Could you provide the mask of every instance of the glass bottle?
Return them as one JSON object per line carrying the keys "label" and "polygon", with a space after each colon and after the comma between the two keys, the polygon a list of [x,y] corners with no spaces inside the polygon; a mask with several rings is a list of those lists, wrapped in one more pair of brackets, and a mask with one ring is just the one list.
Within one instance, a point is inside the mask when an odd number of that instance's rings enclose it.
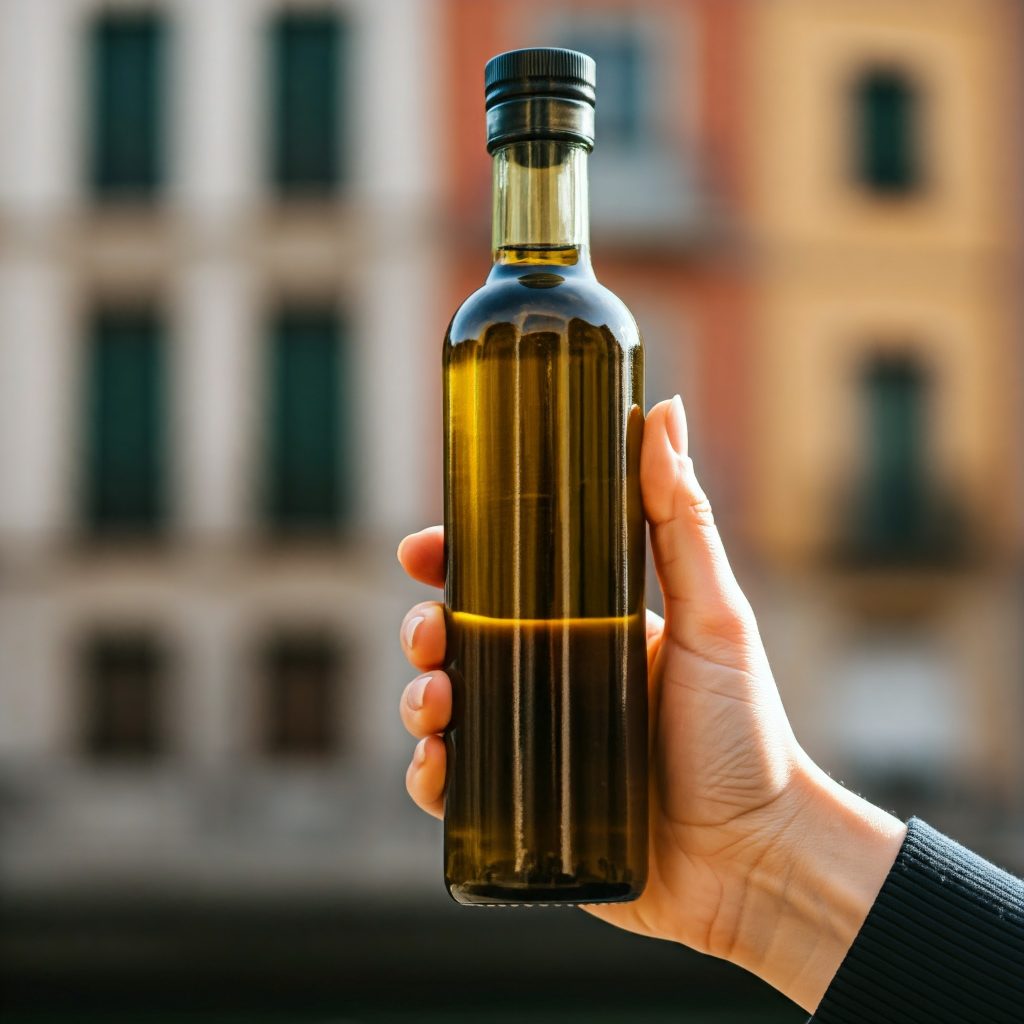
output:
{"label": "glass bottle", "polygon": [[643,346],[634,320],[625,305],[595,278],[589,251],[587,160],[593,145],[594,61],[570,50],[531,49],[500,54],[487,65],[488,147],[493,156],[493,266],[485,282],[454,314],[444,344],[444,480],[446,667],[453,684],[453,717],[446,738],[448,765],[445,796],[445,881],[452,898],[466,904],[598,903],[635,899],[646,883],[648,726],[644,588],[645,526],[638,480],[643,421]]}

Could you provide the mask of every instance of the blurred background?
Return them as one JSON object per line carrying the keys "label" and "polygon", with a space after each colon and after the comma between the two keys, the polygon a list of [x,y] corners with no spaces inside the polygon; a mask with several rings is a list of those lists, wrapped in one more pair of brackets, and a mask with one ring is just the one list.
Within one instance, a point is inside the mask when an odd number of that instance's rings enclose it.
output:
{"label": "blurred background", "polygon": [[668,944],[622,935],[577,911],[469,911],[451,904],[441,885],[440,827],[407,802],[403,776],[413,743],[400,728],[396,702],[411,674],[396,637],[406,606],[429,593],[401,577],[397,540],[441,516],[440,347],[448,316],[489,270],[490,176],[484,141],[482,65],[499,50],[534,44],[580,47],[598,61],[597,147],[591,162],[593,246],[597,273],[634,311],[648,344],[648,403],[683,393],[698,466],[759,621],[797,737],[832,775],[903,817],[915,813],[1013,870],[1024,871],[1023,364],[1022,6],[1014,0],[517,0],[124,0],[0,0],[0,985],[9,1020],[258,1021],[803,1021],[806,1015],[739,970]]}

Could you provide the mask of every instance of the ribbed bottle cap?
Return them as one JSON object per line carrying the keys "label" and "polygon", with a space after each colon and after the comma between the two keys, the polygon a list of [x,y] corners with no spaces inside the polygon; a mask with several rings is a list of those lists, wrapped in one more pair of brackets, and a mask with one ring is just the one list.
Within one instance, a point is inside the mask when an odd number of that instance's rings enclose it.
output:
{"label": "ribbed bottle cap", "polygon": [[490,151],[506,143],[522,139],[565,139],[582,142],[591,148],[594,142],[594,109],[596,98],[596,63],[589,55],[568,49],[540,47],[508,51],[493,57],[485,66],[485,106],[487,113],[487,144]]}

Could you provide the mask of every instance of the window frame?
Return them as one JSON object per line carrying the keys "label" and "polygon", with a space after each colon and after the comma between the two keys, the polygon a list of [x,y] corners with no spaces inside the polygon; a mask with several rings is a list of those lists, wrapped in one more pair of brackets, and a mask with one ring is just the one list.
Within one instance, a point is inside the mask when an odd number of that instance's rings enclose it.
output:
{"label": "window frame", "polygon": [[[81,431],[83,457],[80,463],[78,506],[78,524],[82,533],[91,540],[126,540],[156,542],[164,538],[170,525],[174,479],[173,395],[175,387],[171,325],[162,304],[149,301],[101,301],[93,304],[86,313],[80,373],[81,402],[78,420]],[[96,464],[100,461],[98,433],[102,433],[96,404],[102,401],[98,389],[100,346],[118,339],[103,336],[104,320],[112,322],[129,331],[143,324],[154,329],[148,338],[121,339],[123,344],[134,345],[148,340],[155,352],[153,390],[154,408],[150,411],[153,451],[149,457],[152,463],[148,471],[152,476],[151,511],[140,515],[111,515],[97,511],[97,491],[110,488],[96,476]]]}
{"label": "window frame", "polygon": [[[345,738],[341,715],[343,699],[342,680],[346,651],[333,630],[317,626],[297,625],[272,628],[257,647],[253,709],[254,713],[252,741],[256,755],[265,763],[279,765],[310,763],[325,764],[339,760],[344,754]],[[281,731],[282,688],[288,675],[278,674],[279,663],[296,654],[323,658],[322,675],[317,677],[324,691],[316,696],[318,728],[304,737],[290,736]]]}
{"label": "window frame", "polygon": [[[337,298],[321,299],[311,296],[306,298],[286,298],[267,308],[264,322],[261,367],[262,385],[262,427],[258,456],[258,519],[263,533],[274,542],[337,541],[346,533],[352,521],[356,499],[355,488],[356,465],[352,451],[354,418],[352,408],[356,397],[352,379],[355,368],[351,323]],[[283,442],[277,435],[279,419],[277,408],[279,383],[276,372],[279,364],[279,346],[283,344],[282,327],[290,317],[324,318],[333,325],[334,364],[331,376],[321,378],[333,381],[332,408],[334,437],[332,467],[334,496],[330,499],[334,506],[329,513],[308,518],[294,512],[281,516],[277,510],[276,450]]]}
{"label": "window frame", "polygon": [[684,6],[664,6],[649,10],[616,9],[555,13],[544,20],[543,37],[551,46],[576,45],[581,35],[618,35],[625,29],[634,33],[648,57],[644,62],[649,79],[649,111],[638,144],[620,146],[602,135],[600,121],[602,78],[600,61],[597,68],[598,119],[595,145],[598,155],[590,167],[591,222],[595,234],[620,240],[625,245],[688,247],[700,232],[707,213],[700,167],[703,155],[702,124],[703,87],[700,19]]}
{"label": "window frame", "polygon": [[[165,194],[171,180],[174,118],[171,76],[174,54],[173,25],[169,14],[158,6],[100,8],[90,17],[84,36],[83,75],[88,86],[83,90],[83,153],[82,182],[90,201],[99,205],[140,204],[148,205],[158,202]],[[150,177],[146,180],[105,182],[102,167],[101,123],[103,116],[100,97],[103,69],[103,56],[99,41],[103,32],[119,22],[124,25],[149,23],[155,30],[155,58],[153,70],[153,107],[156,113],[153,129]]]}
{"label": "window frame", "polygon": [[[863,195],[877,201],[906,202],[919,197],[927,192],[931,178],[926,165],[927,95],[922,78],[911,66],[895,62],[869,62],[858,67],[848,80],[846,101],[849,114],[847,118],[848,176],[854,187]],[[904,108],[900,115],[904,121],[900,155],[896,163],[904,165],[902,180],[876,180],[872,165],[882,159],[872,152],[872,147],[879,145],[876,136],[871,133],[868,90],[881,85],[901,88]]]}
{"label": "window frame", "polygon": [[[173,751],[174,741],[172,722],[172,661],[167,643],[161,632],[148,626],[104,626],[91,629],[81,636],[76,653],[76,714],[77,749],[82,760],[99,769],[156,767],[166,761]],[[105,647],[107,654],[142,654],[151,661],[147,684],[150,688],[148,717],[150,721],[142,731],[151,733],[140,745],[118,748],[117,744],[109,746],[111,729],[108,721],[106,731],[101,720],[103,704],[109,705],[111,693],[102,693],[104,678],[98,668]],[[117,679],[116,675],[107,677],[107,683]]]}
{"label": "window frame", "polygon": [[[924,521],[930,473],[928,463],[928,436],[929,378],[927,366],[912,353],[874,353],[864,364],[859,382],[865,427],[865,460],[864,475],[866,519],[863,525],[867,542],[872,548],[883,551],[912,544]],[[899,437],[899,445],[879,436],[888,425],[881,422],[882,415],[893,419],[893,401],[896,383],[905,388],[903,394],[913,394],[911,405],[898,411],[905,417],[909,413],[912,418],[909,438]],[[888,451],[890,464],[894,461],[892,453],[895,448],[902,459],[904,449],[908,452],[906,465],[886,465],[884,456]],[[901,513],[907,517],[905,522],[892,522],[892,506],[910,503]],[[893,479],[903,486],[897,494],[892,491]],[[885,387],[885,393],[879,389],[879,382]]]}
{"label": "window frame", "polygon": [[[264,89],[265,101],[263,161],[266,188],[276,201],[285,203],[332,200],[347,187],[350,177],[350,142],[352,121],[350,60],[353,42],[351,21],[346,12],[333,7],[295,7],[285,6],[272,11],[264,26]],[[285,181],[280,167],[281,143],[280,137],[282,114],[280,107],[284,86],[280,76],[281,67],[280,52],[283,45],[280,34],[288,22],[314,22],[318,20],[331,24],[333,32],[333,130],[335,134],[332,156],[333,166],[322,179],[311,181]]]}

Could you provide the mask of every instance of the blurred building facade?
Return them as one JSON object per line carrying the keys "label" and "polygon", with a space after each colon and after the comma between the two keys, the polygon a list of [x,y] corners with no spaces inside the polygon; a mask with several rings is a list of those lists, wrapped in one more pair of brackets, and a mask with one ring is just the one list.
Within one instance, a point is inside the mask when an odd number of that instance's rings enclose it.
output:
{"label": "blurred building facade", "polygon": [[[626,297],[646,329],[650,402],[683,390],[706,464],[724,489],[740,481],[743,396],[733,384],[747,330],[734,241],[739,152],[736,2],[634,5],[317,2],[67,1],[46,5],[8,0],[0,31],[6,56],[0,95],[10,146],[0,168],[4,415],[0,517],[3,685],[9,707],[0,735],[7,828],[0,849],[4,881],[14,892],[56,895],[80,887],[116,892],[204,885],[210,891],[332,891],[357,869],[365,887],[429,892],[439,885],[437,828],[409,811],[400,774],[409,746],[397,726],[394,703],[408,674],[393,635],[408,602],[425,594],[400,579],[392,551],[401,532],[437,520],[440,501],[439,345],[445,317],[483,280],[489,266],[490,173],[484,143],[481,68],[491,54],[517,45],[572,44],[596,55],[602,74],[599,157],[592,166],[594,241],[601,278]],[[709,46],[733,56],[725,62],[700,59]]]}
{"label": "blurred building facade", "polygon": [[[1020,109],[1016,5],[1000,0],[827,0],[477,3],[473,0],[0,0],[0,475],[0,875],[10,891],[55,895],[72,888],[346,892],[441,893],[438,828],[407,806],[402,775],[410,744],[397,723],[396,700],[408,676],[396,632],[407,605],[427,594],[401,578],[393,553],[401,534],[440,518],[440,342],[446,318],[488,271],[490,178],[484,143],[482,64],[500,49],[526,45],[576,45],[598,58],[598,139],[591,169],[593,255],[599,276],[631,306],[646,336],[648,404],[680,391],[687,402],[697,462],[752,596],[797,734],[825,765],[879,800],[908,798],[952,827],[965,807],[995,836],[1022,794],[1019,485],[1020,318],[1013,294],[1021,224],[1009,111]],[[1020,851],[1004,828],[1000,850]]]}
{"label": "blurred building facade", "polygon": [[1022,867],[1024,860],[1020,831],[1024,773],[1018,725],[1024,718],[1020,617],[1021,313],[1017,283],[1021,270],[1020,5],[999,0],[891,4],[852,0],[781,0],[751,5],[748,170],[754,329],[750,340],[753,410],[746,536],[768,573],[758,607],[774,668],[800,739],[822,763],[872,798],[941,822]]}
{"label": "blurred building facade", "polygon": [[[425,406],[419,382],[436,370],[440,341],[436,250],[436,164],[427,110],[435,104],[437,31],[428,6],[417,2],[280,3],[273,0],[130,2],[4,0],[0,5],[0,552],[0,801],[3,815],[0,872],[7,892],[50,894],[76,887],[117,891],[343,888],[355,870],[368,890],[440,875],[434,828],[408,811],[401,771],[409,744],[395,727],[395,706],[408,670],[397,646],[397,626],[418,590],[403,579],[393,554],[401,533],[435,517],[420,451]],[[420,870],[433,852],[438,872]]]}

